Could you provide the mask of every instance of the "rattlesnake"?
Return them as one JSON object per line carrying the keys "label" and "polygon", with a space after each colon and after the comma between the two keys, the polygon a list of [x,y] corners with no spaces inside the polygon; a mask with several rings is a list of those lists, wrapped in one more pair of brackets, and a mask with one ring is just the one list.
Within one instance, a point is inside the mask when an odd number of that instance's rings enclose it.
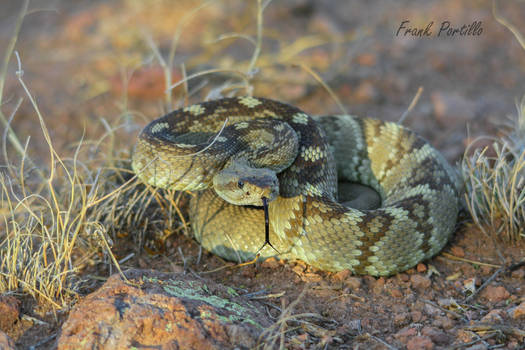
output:
{"label": "rattlesnake", "polygon": [[[416,134],[395,123],[350,116],[329,116],[313,118],[297,108],[281,102],[256,97],[237,97],[200,103],[174,111],[152,122],[141,132],[132,158],[132,167],[142,181],[163,188],[196,191],[190,203],[190,218],[195,238],[207,249],[228,260],[251,260],[264,242],[264,216],[260,206],[262,197],[269,198],[270,241],[275,249],[266,245],[260,252],[262,257],[277,255],[282,258],[302,260],[315,267],[330,271],[348,269],[357,274],[388,275],[410,268],[440,251],[453,232],[458,214],[458,177],[442,155]],[[337,181],[356,182],[369,186],[380,194],[382,204],[378,209],[364,210],[346,207],[337,202]],[[234,202],[247,195],[256,198],[254,202]],[[229,195],[236,205],[227,202]]]}

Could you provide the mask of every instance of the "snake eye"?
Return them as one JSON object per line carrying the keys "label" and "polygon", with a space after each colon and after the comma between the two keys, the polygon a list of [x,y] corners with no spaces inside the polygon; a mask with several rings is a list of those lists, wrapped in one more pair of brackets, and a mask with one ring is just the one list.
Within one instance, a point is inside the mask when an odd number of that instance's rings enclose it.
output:
{"label": "snake eye", "polygon": [[244,186],[244,182],[241,180],[239,180],[237,184],[240,189],[242,189]]}

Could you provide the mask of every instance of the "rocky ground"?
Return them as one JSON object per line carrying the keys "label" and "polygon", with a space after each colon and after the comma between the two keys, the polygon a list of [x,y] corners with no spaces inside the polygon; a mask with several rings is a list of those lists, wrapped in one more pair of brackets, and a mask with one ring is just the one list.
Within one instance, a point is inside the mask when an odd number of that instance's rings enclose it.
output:
{"label": "rocky ground", "polygon": [[[471,224],[467,213],[462,213],[454,238],[439,255],[402,274],[384,278],[318,271],[300,262],[269,261],[237,267],[204,251],[175,224],[158,253],[137,247],[136,232],[121,232],[113,237],[116,258],[131,257],[120,264],[129,281],[125,282],[110,264],[98,260],[83,267],[81,295],[73,306],[48,312],[22,293],[0,296],[0,346],[43,349],[96,347],[125,348],[163,344],[165,349],[187,348],[202,349],[277,347],[292,349],[525,349],[525,267],[519,263],[525,255],[525,241],[509,243],[486,234]],[[498,136],[505,128],[509,115],[516,114],[515,101],[525,94],[525,52],[511,32],[494,19],[491,1],[361,2],[296,0],[270,3],[264,13],[264,37],[258,72],[252,79],[255,95],[285,100],[312,114],[341,113],[339,104],[305,67],[310,67],[330,87],[348,113],[398,121],[421,86],[424,92],[403,123],[423,135],[453,163],[459,160],[469,142],[480,135]],[[121,125],[113,146],[126,158],[141,127],[164,112],[164,77],[152,44],[167,60],[171,40],[180,21],[186,22],[175,54],[173,80],[210,68],[230,68],[248,64],[254,47],[248,40],[218,39],[221,34],[234,32],[255,35],[255,4],[241,1],[212,3],[186,21],[184,15],[197,6],[197,2],[74,1],[33,1],[17,43],[26,82],[36,97],[57,150],[65,156],[73,154],[75,144],[85,132],[86,139],[99,139],[109,126]],[[40,165],[46,164],[48,154],[30,103],[23,101],[12,124],[22,141],[30,135],[29,154]],[[223,83],[235,84],[239,81],[228,75],[208,76],[189,81],[190,102],[198,101]],[[7,1],[0,5],[0,47],[7,47],[21,2]],[[24,95],[16,78],[14,59],[9,68],[3,99],[7,116]],[[497,2],[500,14],[520,29],[525,22],[525,2]],[[482,22],[480,35],[436,36],[444,20],[457,27]],[[397,31],[405,19],[412,27],[426,29],[432,21],[432,36],[417,37]],[[174,101],[184,95],[184,86],[174,92]]]}

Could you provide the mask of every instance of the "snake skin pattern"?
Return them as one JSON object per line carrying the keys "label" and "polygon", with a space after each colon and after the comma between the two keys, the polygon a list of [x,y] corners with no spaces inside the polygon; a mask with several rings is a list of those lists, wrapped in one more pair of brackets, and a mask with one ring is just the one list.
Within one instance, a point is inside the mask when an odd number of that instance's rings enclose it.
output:
{"label": "snake skin pattern", "polygon": [[[244,261],[252,259],[264,242],[264,214],[260,207],[232,205],[220,198],[211,187],[213,178],[232,158],[249,157],[255,152],[254,163],[260,158],[271,158],[255,166],[271,168],[283,156],[278,143],[284,136],[280,134],[282,122],[289,125],[297,134],[298,148],[283,171],[275,166],[279,183],[279,196],[269,204],[270,240],[279,253],[267,245],[260,252],[262,257],[273,256],[288,259],[300,259],[313,266],[327,271],[351,270],[354,274],[390,275],[410,268],[439,252],[444,246],[454,230],[458,212],[458,179],[454,171],[441,154],[413,132],[395,123],[350,116],[327,116],[313,118],[297,108],[277,101],[252,97],[238,97],[200,103],[170,113],[150,123],[140,134],[133,156],[132,167],[142,181],[163,188],[196,191],[190,203],[190,217],[194,235],[204,248],[228,260]],[[378,209],[362,210],[346,207],[337,202],[337,181],[355,182],[370,186],[380,194],[382,203]],[[245,141],[267,138],[278,146],[274,149],[247,145]],[[272,126],[272,119],[280,123]]]}

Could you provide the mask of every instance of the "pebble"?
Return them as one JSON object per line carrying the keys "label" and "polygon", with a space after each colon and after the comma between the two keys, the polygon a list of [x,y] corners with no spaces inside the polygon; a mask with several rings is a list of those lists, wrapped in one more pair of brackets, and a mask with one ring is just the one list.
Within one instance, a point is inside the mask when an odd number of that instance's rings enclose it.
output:
{"label": "pebble", "polygon": [[439,315],[443,312],[438,308],[432,305],[424,303],[423,309],[426,314],[431,317]]}
{"label": "pebble", "polygon": [[430,350],[434,349],[434,344],[430,338],[426,336],[417,336],[412,338],[406,343],[407,350]]}
{"label": "pebble", "polygon": [[512,271],[511,276],[513,278],[521,279],[525,279],[525,268],[520,268],[522,269],[519,269]]}
{"label": "pebble", "polygon": [[489,276],[493,274],[494,272],[494,268],[489,266],[481,266],[480,268],[481,274],[485,276]]}
{"label": "pebble", "polygon": [[444,316],[436,316],[432,323],[432,326],[446,330],[452,329],[454,326],[454,321]]}
{"label": "pebble", "polygon": [[510,297],[510,293],[503,286],[499,286],[489,285],[482,291],[481,296],[491,302],[496,302],[503,301],[509,298]]}
{"label": "pebble", "polygon": [[465,252],[464,252],[463,248],[462,248],[458,246],[452,246],[450,250],[452,255],[456,256],[457,257],[463,258],[465,256]]}
{"label": "pebble", "polygon": [[300,274],[301,279],[305,282],[312,283],[317,282],[321,282],[323,279],[321,275],[314,273],[305,273],[301,275]]}
{"label": "pebble", "polygon": [[414,323],[415,322],[419,322],[424,320],[424,318],[423,314],[419,311],[416,310],[411,312],[411,317]]}
{"label": "pebble", "polygon": [[382,293],[383,290],[385,285],[385,279],[382,277],[381,277],[376,280],[375,281],[372,286],[372,292],[377,295]]}
{"label": "pebble", "polygon": [[450,337],[444,332],[438,329],[433,327],[426,326],[421,330],[421,334],[427,336],[435,343],[439,345],[445,345],[449,343],[450,341]]}
{"label": "pebble", "polygon": [[467,343],[471,342],[474,338],[474,335],[475,333],[468,331],[460,329],[457,333],[456,336],[457,340],[458,340],[463,343]]}
{"label": "pebble", "polygon": [[409,329],[408,327],[402,329],[396,333],[394,334],[394,338],[398,340],[400,342],[404,344],[408,343],[408,339],[412,337],[417,335],[417,331],[416,329],[411,327]]}
{"label": "pebble", "polygon": [[418,290],[423,290],[428,289],[431,285],[431,280],[427,277],[421,275],[415,274],[411,276],[410,281],[413,287]]}
{"label": "pebble", "polygon": [[360,288],[362,283],[362,278],[351,275],[353,274],[348,270],[344,270],[334,274],[332,277],[334,281],[341,282],[346,286],[353,290],[356,290]]}
{"label": "pebble", "polygon": [[342,282],[346,280],[348,278],[352,276],[352,274],[350,270],[346,269],[344,270],[343,270],[333,274],[332,277],[334,281]]}
{"label": "pebble", "polygon": [[410,279],[409,275],[408,275],[404,273],[399,273],[397,277],[402,281],[404,282],[408,282]]}
{"label": "pebble", "polygon": [[397,298],[402,298],[404,294],[402,293],[400,289],[396,287],[393,287],[389,289],[389,293],[392,297]]}
{"label": "pebble", "polygon": [[515,319],[525,319],[525,301],[523,302],[521,302],[517,307],[513,309],[511,313],[511,317]]}
{"label": "pebble", "polygon": [[504,311],[500,309],[493,309],[483,317],[480,321],[486,323],[503,323],[503,319]]}
{"label": "pebble", "polygon": [[351,288],[353,290],[357,290],[361,287],[362,281],[362,279],[357,277],[349,277],[345,282],[345,284]]}
{"label": "pebble", "polygon": [[417,272],[422,273],[427,271],[427,266],[425,264],[421,263],[419,263],[416,267]]}
{"label": "pebble", "polygon": [[397,326],[404,326],[411,322],[411,318],[410,314],[405,312],[406,313],[399,313],[394,315],[393,323]]}

